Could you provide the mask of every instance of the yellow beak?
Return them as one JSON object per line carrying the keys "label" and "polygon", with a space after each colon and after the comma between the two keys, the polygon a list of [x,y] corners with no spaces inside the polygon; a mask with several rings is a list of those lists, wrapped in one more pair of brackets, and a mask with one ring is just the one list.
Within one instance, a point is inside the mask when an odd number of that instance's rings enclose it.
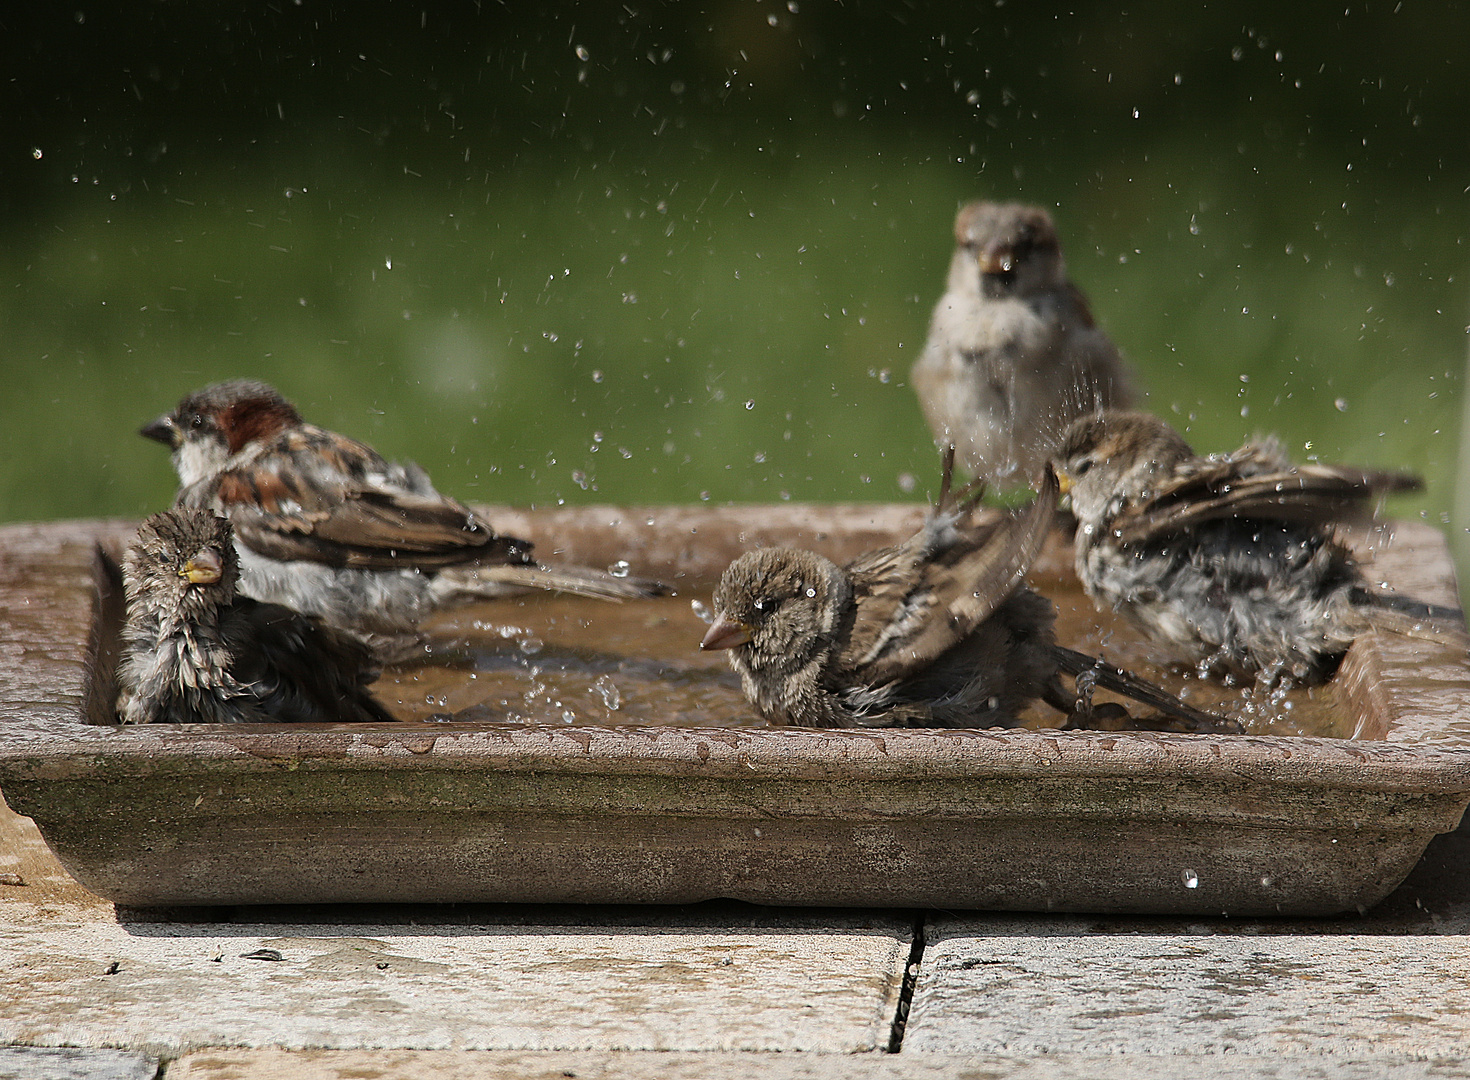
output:
{"label": "yellow beak", "polygon": [[219,553],[212,549],[206,548],[189,559],[179,571],[179,576],[185,578],[192,584],[211,584],[219,581],[222,576],[222,560]]}

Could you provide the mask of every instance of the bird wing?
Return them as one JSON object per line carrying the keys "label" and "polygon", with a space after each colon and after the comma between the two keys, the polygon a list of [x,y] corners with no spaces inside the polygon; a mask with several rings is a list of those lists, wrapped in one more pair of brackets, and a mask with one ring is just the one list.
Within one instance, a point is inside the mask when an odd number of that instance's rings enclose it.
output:
{"label": "bird wing", "polygon": [[903,544],[869,553],[846,567],[854,585],[855,624],[842,660],[859,682],[876,685],[917,673],[967,636],[1014,592],[1039,552],[1055,515],[1058,493],[1056,477],[1048,470],[1036,499],[1026,507],[1008,513],[998,519],[980,523],[970,520],[973,504],[951,511],[939,505],[919,532]]}
{"label": "bird wing", "polygon": [[1287,466],[1270,447],[1245,447],[1236,454],[1200,460],[1199,467],[1153,491],[1147,499],[1128,504],[1111,522],[1113,534],[1122,542],[1139,542],[1192,528],[1206,521],[1230,518],[1254,518],[1290,522],[1321,524],[1350,520],[1368,512],[1370,501],[1384,494],[1419,490],[1424,482],[1415,474],[1328,465]]}
{"label": "bird wing", "polygon": [[472,561],[526,562],[532,544],[497,534],[462,503],[437,493],[418,471],[391,464],[363,444],[306,426],[286,433],[250,460],[182,493],[179,501],[212,507],[229,518],[241,543],[260,554],[278,560],[301,560],[366,569],[433,568]]}

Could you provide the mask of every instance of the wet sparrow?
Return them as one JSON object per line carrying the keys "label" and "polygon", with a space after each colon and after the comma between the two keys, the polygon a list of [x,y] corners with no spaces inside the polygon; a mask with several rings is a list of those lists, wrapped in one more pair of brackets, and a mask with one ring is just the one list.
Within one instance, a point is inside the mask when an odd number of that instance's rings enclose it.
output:
{"label": "wet sparrow", "polygon": [[366,688],[378,672],[366,647],[353,638],[284,607],[236,596],[238,563],[228,522],[208,511],[176,508],[148,518],[128,552],[124,569],[127,617],[119,668],[119,716],[123,723],[167,723],[392,722],[393,718]]}
{"label": "wet sparrow", "polygon": [[176,505],[214,510],[232,522],[241,564],[240,592],[257,599],[279,603],[365,637],[384,647],[438,608],[537,589],[559,590],[612,600],[657,594],[655,583],[575,566],[549,566],[534,561],[529,542],[498,534],[461,502],[438,493],[419,466],[389,462],[363,443],[304,422],[295,408],[273,388],[255,381],[235,380],[212,385],[184,398],[176,408],[143,428],[141,434],[170,446],[181,484]]}
{"label": "wet sparrow", "polygon": [[1371,589],[1335,533],[1334,523],[1371,513],[1371,503],[1382,493],[1417,489],[1417,476],[1322,465],[1293,465],[1275,441],[1248,444],[1233,453],[1199,457],[1173,428],[1153,416],[1135,412],[1107,412],[1075,421],[1057,454],[1057,464],[1078,522],[1075,540],[1076,573],[1098,605],[1115,609],[1181,658],[1220,671],[1259,677],[1269,684],[1282,675],[1302,684],[1328,679],[1357,635],[1372,627],[1463,640],[1458,612],[1417,603]]}
{"label": "wet sparrow", "polygon": [[[952,453],[947,456],[941,496],[920,531],[902,544],[873,551],[842,567],[810,551],[777,548],[748,551],[727,568],[714,595],[715,619],[700,645],[705,649],[726,649],[748,700],[765,721],[803,726],[1015,727],[1020,710],[1039,697],[1068,716],[1067,726],[1086,726],[1094,720],[1089,688],[1094,685],[1125,694],[1170,714],[1185,730],[1240,731],[1235,723],[1188,707],[1160,689],[1054,642],[1054,607],[1022,582],[1053,520],[1057,495],[1056,478],[1046,471],[1039,498],[1025,508],[982,521],[975,516],[979,485],[952,496],[949,484]],[[1078,675],[1079,694],[1067,694],[1058,674]],[[1097,711],[1114,719],[1120,708],[1102,705]]]}
{"label": "wet sparrow", "polygon": [[911,371],[911,380],[937,443],[957,445],[960,463],[973,474],[1000,483],[1023,483],[1037,477],[1071,419],[1104,406],[1129,404],[1132,396],[1128,374],[1114,345],[1093,320],[1085,297],[1068,277],[1054,223],[1045,209],[1013,203],[972,202],[960,210],[955,222],[956,249],[951,262],[946,290],[933,312],[926,347]]}

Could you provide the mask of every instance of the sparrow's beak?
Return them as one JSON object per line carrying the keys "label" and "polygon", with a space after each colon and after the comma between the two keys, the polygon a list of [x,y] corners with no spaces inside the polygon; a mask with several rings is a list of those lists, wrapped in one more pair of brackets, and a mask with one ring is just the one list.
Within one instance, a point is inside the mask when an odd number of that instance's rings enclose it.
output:
{"label": "sparrow's beak", "polygon": [[139,433],[145,437],[167,445],[172,449],[178,449],[182,442],[182,432],[171,415],[163,415],[141,428]]}
{"label": "sparrow's beak", "polygon": [[1067,495],[1073,487],[1074,483],[1071,477],[1067,472],[1060,470],[1056,470],[1055,473],[1060,495]]}
{"label": "sparrow's beak", "polygon": [[710,627],[700,644],[701,650],[720,650],[734,648],[751,642],[751,627],[744,623],[721,615]]}
{"label": "sparrow's beak", "polygon": [[210,547],[202,550],[188,560],[180,570],[179,575],[195,585],[216,583],[221,579],[223,566],[220,553]]}
{"label": "sparrow's beak", "polygon": [[1015,261],[1014,250],[1011,244],[1004,242],[992,242],[979,251],[977,259],[981,273],[989,275],[1008,273],[1014,269]]}

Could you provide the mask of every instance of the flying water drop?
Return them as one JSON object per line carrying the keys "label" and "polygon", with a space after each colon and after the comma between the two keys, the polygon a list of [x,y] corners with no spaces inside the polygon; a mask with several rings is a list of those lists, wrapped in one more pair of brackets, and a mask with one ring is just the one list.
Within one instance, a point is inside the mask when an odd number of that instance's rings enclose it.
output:
{"label": "flying water drop", "polygon": [[595,681],[594,688],[601,697],[606,708],[610,711],[617,711],[621,703],[621,697],[620,692],[610,676],[604,674]]}

